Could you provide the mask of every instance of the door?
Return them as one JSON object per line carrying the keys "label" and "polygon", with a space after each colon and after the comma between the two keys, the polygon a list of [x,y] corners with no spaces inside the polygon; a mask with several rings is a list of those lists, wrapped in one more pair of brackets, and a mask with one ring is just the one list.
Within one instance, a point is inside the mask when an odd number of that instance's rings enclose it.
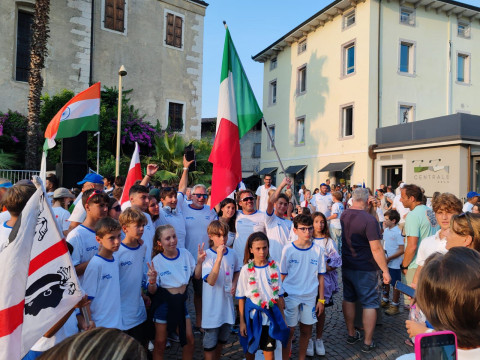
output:
{"label": "door", "polygon": [[382,183],[386,185],[391,185],[394,191],[398,185],[398,182],[402,180],[403,174],[403,166],[401,165],[394,165],[390,166],[382,166]]}

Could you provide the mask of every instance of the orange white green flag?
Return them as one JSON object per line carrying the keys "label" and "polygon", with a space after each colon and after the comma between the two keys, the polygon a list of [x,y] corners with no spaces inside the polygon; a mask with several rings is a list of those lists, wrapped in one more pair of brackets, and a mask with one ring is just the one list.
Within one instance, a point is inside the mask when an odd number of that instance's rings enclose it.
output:
{"label": "orange white green flag", "polygon": [[73,137],[84,131],[98,131],[99,124],[100,104],[100,96],[101,84],[98,82],[72,98],[68,103],[64,105],[49,123],[45,132],[45,136],[46,140],[44,146],[45,151],[55,146],[55,139]]}

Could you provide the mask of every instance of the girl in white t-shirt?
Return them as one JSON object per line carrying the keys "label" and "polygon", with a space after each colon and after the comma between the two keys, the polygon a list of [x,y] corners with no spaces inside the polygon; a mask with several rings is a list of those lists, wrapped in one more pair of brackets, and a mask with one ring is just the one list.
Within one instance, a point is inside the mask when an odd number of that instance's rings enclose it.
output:
{"label": "girl in white t-shirt", "polygon": [[[240,342],[242,346],[247,360],[253,360],[258,349],[262,350],[266,360],[274,359],[274,353],[276,346],[276,340],[280,340],[285,348],[288,341],[290,331],[285,322],[283,293],[279,268],[275,262],[269,256],[269,240],[263,232],[255,232],[248,237],[245,249],[244,262],[237,285],[236,296],[239,300],[240,326]],[[256,325],[261,322],[261,326]]]}
{"label": "girl in white t-shirt", "polygon": [[189,251],[183,248],[177,248],[177,238],[174,227],[170,225],[162,225],[157,228],[153,241],[154,251],[154,256],[151,264],[147,263],[148,269],[148,290],[150,294],[155,294],[152,304],[153,318],[156,330],[153,354],[153,359],[163,359],[168,332],[174,332],[178,330],[181,344],[183,348],[182,359],[192,359],[194,350],[194,339],[190,317],[186,309],[187,291],[187,286],[193,274],[197,278],[201,278],[202,264],[207,254],[199,244],[197,264]]}

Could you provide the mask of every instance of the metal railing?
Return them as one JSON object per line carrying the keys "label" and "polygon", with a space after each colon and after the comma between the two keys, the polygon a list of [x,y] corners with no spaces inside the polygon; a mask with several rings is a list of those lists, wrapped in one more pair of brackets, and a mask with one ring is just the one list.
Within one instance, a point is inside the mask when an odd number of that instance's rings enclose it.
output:
{"label": "metal railing", "polygon": [[37,176],[41,173],[40,172],[39,170],[10,170],[0,169],[0,178],[5,178],[10,180],[13,184],[21,180],[26,179],[31,180],[33,176]]}

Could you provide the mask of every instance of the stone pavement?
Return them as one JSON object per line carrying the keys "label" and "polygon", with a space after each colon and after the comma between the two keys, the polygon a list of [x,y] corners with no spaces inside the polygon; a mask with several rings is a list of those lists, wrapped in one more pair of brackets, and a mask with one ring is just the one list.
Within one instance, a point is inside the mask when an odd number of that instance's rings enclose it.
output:
{"label": "stone pavement", "polygon": [[[316,355],[309,359],[333,359],[337,360],[346,359],[350,360],[361,359],[395,359],[402,354],[414,352],[413,348],[404,344],[404,341],[408,336],[405,329],[405,321],[408,316],[408,312],[401,307],[401,313],[392,317],[385,315],[381,317],[382,325],[377,325],[374,336],[374,340],[377,344],[377,348],[367,355],[360,351],[362,341],[352,345],[346,344],[346,339],[347,333],[341,308],[342,298],[342,289],[338,293],[334,295],[334,305],[326,309],[326,323],[323,338],[326,350],[326,355],[321,357]],[[242,349],[239,343],[237,335],[232,334],[228,342],[223,349],[222,359],[243,360],[244,356]],[[172,342],[172,347],[166,351],[166,359],[181,359],[181,349],[178,344]],[[202,339],[200,335],[195,335],[195,354],[194,359],[203,359],[203,354]],[[298,342],[294,342],[293,346],[291,359],[297,359]],[[192,318],[192,324],[195,318],[194,314],[193,303],[189,299],[188,310]],[[339,282],[341,285],[341,272],[339,269]],[[190,298],[192,298],[193,294],[190,288]],[[298,339],[298,327],[295,335]]]}

